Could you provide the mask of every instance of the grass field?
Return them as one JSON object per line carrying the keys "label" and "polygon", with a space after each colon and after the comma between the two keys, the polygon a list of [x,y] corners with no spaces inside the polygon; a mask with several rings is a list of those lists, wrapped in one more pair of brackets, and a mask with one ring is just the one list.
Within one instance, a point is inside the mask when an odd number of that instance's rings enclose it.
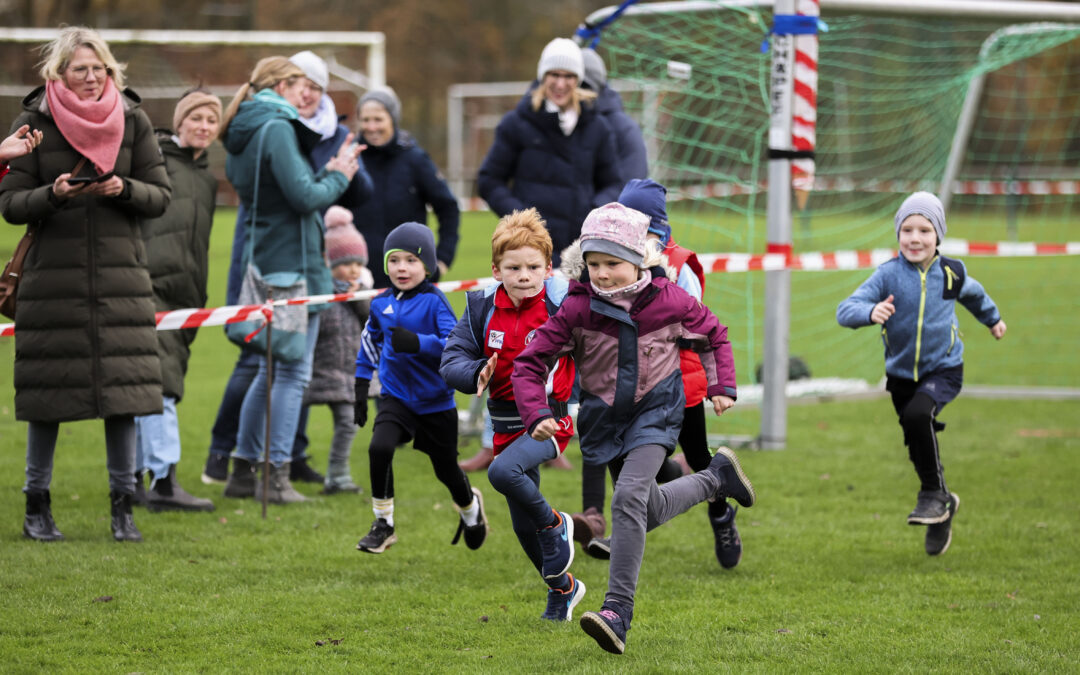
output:
{"label": "grass field", "polygon": [[[21,537],[25,424],[13,420],[11,376],[13,340],[0,344],[0,465],[0,670],[7,672],[510,672],[928,672],[1080,672],[1079,512],[1075,487],[1080,461],[1080,403],[960,399],[943,412],[942,453],[951,487],[963,497],[951,550],[933,560],[922,551],[922,530],[903,523],[918,489],[889,404],[885,399],[791,407],[787,451],[740,453],[760,502],[738,516],[746,554],[736,570],[721,570],[712,555],[712,540],[702,506],[650,534],[640,581],[635,620],[623,658],[603,653],[577,626],[542,623],[544,591],[513,538],[506,509],[481,473],[472,478],[486,496],[492,534],[480,552],[448,545],[457,524],[450,500],[421,454],[403,449],[396,458],[398,544],[381,557],[358,553],[353,547],[372,521],[368,495],[319,497],[314,486],[300,486],[312,503],[272,509],[264,522],[254,501],[228,500],[198,481],[213,418],[236,352],[218,329],[208,329],[196,340],[181,417],[185,456],[178,472],[187,489],[218,503],[213,514],[135,514],[146,540],[142,545],[115,545],[109,535],[102,424],[88,421],[61,426],[53,486],[54,513],[67,542],[39,545]],[[1077,386],[1080,369],[1067,333],[1076,320],[1041,306],[1040,285],[1076,289],[1076,281],[1055,276],[1075,269],[1055,259],[976,262],[1005,283],[991,289],[1015,319],[1002,343],[971,336],[969,382],[993,383],[970,374],[991,371],[1016,342],[1054,331],[1069,349],[1039,356],[1056,383]],[[484,276],[493,219],[478,213],[467,218],[454,279]],[[211,303],[222,300],[233,212],[220,213],[211,254]],[[598,609],[606,587],[607,565],[579,554],[572,569],[590,588],[579,611]],[[580,506],[580,473],[544,471],[545,494],[562,509]],[[328,410],[314,409],[310,429],[317,466],[325,467],[331,425]],[[366,446],[371,429],[362,429],[354,446],[353,476],[367,487]],[[823,290],[814,312],[829,318],[837,300]],[[9,251],[19,231],[2,228],[0,251]],[[752,426],[753,410],[719,421]],[[869,336],[857,347],[881,359]],[[580,452],[571,445],[570,459],[580,466]],[[466,442],[461,454],[475,452],[475,441]]]}

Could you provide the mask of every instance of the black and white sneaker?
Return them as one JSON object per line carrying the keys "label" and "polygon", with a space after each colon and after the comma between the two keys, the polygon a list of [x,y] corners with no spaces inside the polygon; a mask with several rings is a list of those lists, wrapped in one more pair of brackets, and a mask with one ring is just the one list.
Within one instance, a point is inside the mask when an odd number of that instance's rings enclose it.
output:
{"label": "black and white sneaker", "polygon": [[918,492],[916,508],[907,516],[907,523],[911,525],[930,525],[946,522],[951,516],[951,504],[950,493],[943,491],[922,491]]}
{"label": "black and white sneaker", "polygon": [[[487,523],[482,494],[478,488],[472,486],[471,490],[478,503],[479,513],[477,524],[470,526],[466,525],[464,518],[459,516],[459,525],[451,544],[455,546],[463,535],[467,547],[472,550],[479,549],[485,541],[489,528]],[[455,503],[455,507],[460,513],[461,509]]]}
{"label": "black and white sneaker", "polygon": [[610,541],[611,537],[593,537],[589,542],[586,548],[586,553],[592,557],[605,560],[609,560],[611,556],[610,552],[611,548]]}
{"label": "black and white sneaker", "polygon": [[925,537],[925,549],[927,554],[933,556],[940,555],[947,551],[951,542],[951,524],[959,507],[960,499],[956,493],[950,493],[950,506],[947,519],[940,523],[929,525]]}
{"label": "black and white sneaker", "polygon": [[382,518],[377,518],[373,523],[369,532],[361,539],[357,545],[358,550],[374,554],[378,554],[383,552],[397,541],[393,526],[388,524],[386,520]]}

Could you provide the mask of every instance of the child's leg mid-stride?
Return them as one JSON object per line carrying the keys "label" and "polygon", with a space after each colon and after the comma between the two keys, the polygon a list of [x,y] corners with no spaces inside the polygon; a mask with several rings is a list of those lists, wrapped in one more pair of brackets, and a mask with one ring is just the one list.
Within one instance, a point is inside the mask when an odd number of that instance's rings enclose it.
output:
{"label": "child's leg mid-stride", "polygon": [[488,470],[489,479],[495,489],[506,496],[514,531],[524,551],[549,587],[547,609],[541,618],[557,621],[570,620],[573,609],[585,594],[585,584],[566,573],[573,559],[573,524],[567,514],[555,512],[539,490],[540,476],[538,466],[558,455],[555,443],[550,440],[538,441],[524,434],[496,456]]}
{"label": "child's leg mid-stride", "polygon": [[394,490],[392,460],[396,447],[411,438],[406,429],[396,422],[377,417],[373,427],[372,439],[369,448],[369,458],[373,508],[375,519],[368,533],[358,542],[357,549],[369,553],[382,553],[397,541],[394,526],[394,507],[393,502]]}
{"label": "child's leg mid-stride", "polygon": [[659,486],[655,483],[655,475],[667,452],[660,445],[645,445],[634,449],[624,456],[612,500],[612,532],[609,586],[601,612],[582,615],[581,627],[606,650],[615,653],[623,653],[634,607],[634,599],[647,532],[703,501],[724,499],[729,495],[745,506],[752,506],[756,499],[753,488],[741,469],[733,451],[721,447],[705,471],[686,476]]}

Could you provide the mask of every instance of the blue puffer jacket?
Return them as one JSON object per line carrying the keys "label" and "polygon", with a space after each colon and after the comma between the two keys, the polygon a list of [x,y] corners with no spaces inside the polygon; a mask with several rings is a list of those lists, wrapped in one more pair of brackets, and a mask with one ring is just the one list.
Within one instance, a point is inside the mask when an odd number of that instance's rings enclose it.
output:
{"label": "blue puffer jacket", "polygon": [[396,132],[391,141],[381,146],[368,146],[361,155],[374,184],[374,197],[353,209],[355,226],[366,239],[369,252],[370,267],[376,288],[390,287],[390,283],[383,266],[383,244],[386,237],[393,229],[405,222],[427,223],[427,206],[431,205],[439,225],[437,234],[436,259],[449,266],[454,258],[459,238],[460,212],[457,201],[427,153],[406,134]]}
{"label": "blue puffer jacket", "polygon": [[615,136],[616,150],[622,180],[643,179],[648,177],[648,167],[647,150],[641,129],[631,116],[624,111],[622,99],[614,89],[604,86],[599,93],[596,105],[597,110],[611,128]]}
{"label": "blue puffer jacket", "polygon": [[870,315],[875,305],[892,295],[896,311],[880,329],[885,350],[886,372],[889,376],[918,381],[920,377],[941,369],[961,365],[963,349],[954,306],[958,299],[984,326],[993,327],[1001,318],[998,309],[979,282],[966,274],[966,269],[961,261],[937,256],[925,272],[900,256],[879,266],[868,280],[838,306],[836,316],[841,325],[853,328],[871,325]]}
{"label": "blue puffer jacket", "polygon": [[[383,396],[391,396],[401,401],[416,414],[426,414],[444,411],[455,407],[454,392],[439,374],[440,361],[447,339],[457,322],[454,312],[446,296],[430,282],[426,281],[405,293],[391,287],[372,299],[369,318],[362,335],[362,345],[356,357],[355,377],[370,380],[373,372],[378,372]],[[392,329],[401,326],[418,335],[420,346],[419,353],[397,353],[393,348],[391,339]]]}
{"label": "blue puffer jacket", "polygon": [[613,132],[591,104],[584,105],[578,122],[571,136],[565,136],[558,125],[558,113],[532,110],[531,95],[524,96],[515,109],[504,115],[497,128],[494,141],[479,171],[478,186],[480,195],[499,217],[534,206],[545,220],[554,243],[553,262],[558,266],[562,250],[578,237],[584,219],[593,208],[616,201],[624,183],[618,164]]}

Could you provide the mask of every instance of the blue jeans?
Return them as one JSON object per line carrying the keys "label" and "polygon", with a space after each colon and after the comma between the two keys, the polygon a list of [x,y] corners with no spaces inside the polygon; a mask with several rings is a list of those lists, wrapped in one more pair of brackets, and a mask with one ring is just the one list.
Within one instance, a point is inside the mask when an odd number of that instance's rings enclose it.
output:
{"label": "blue jeans", "polygon": [[554,439],[539,441],[524,433],[496,456],[488,469],[488,476],[492,486],[506,497],[514,531],[524,551],[539,572],[542,566],[542,555],[536,531],[547,526],[553,518],[553,510],[539,490],[540,476],[539,465],[558,456]]}
{"label": "blue jeans", "polygon": [[[271,463],[277,466],[290,462],[292,449],[300,413],[306,388],[311,378],[313,357],[319,329],[319,314],[310,314],[308,321],[307,337],[303,359],[293,362],[275,362],[270,398],[272,406],[270,425],[269,453]],[[260,460],[265,440],[267,381],[267,361],[265,356],[259,356],[259,370],[245,397],[241,410],[235,456],[254,463]]]}
{"label": "blue jeans", "polygon": [[209,453],[228,456],[236,448],[240,414],[244,399],[259,369],[260,356],[250,350],[242,349],[226,386],[212,430],[212,436]]}
{"label": "blue jeans", "polygon": [[178,463],[181,455],[181,446],[175,397],[163,396],[163,414],[135,416],[136,436],[136,459],[135,468],[137,472],[151,471],[155,479],[168,475],[170,466]]}

